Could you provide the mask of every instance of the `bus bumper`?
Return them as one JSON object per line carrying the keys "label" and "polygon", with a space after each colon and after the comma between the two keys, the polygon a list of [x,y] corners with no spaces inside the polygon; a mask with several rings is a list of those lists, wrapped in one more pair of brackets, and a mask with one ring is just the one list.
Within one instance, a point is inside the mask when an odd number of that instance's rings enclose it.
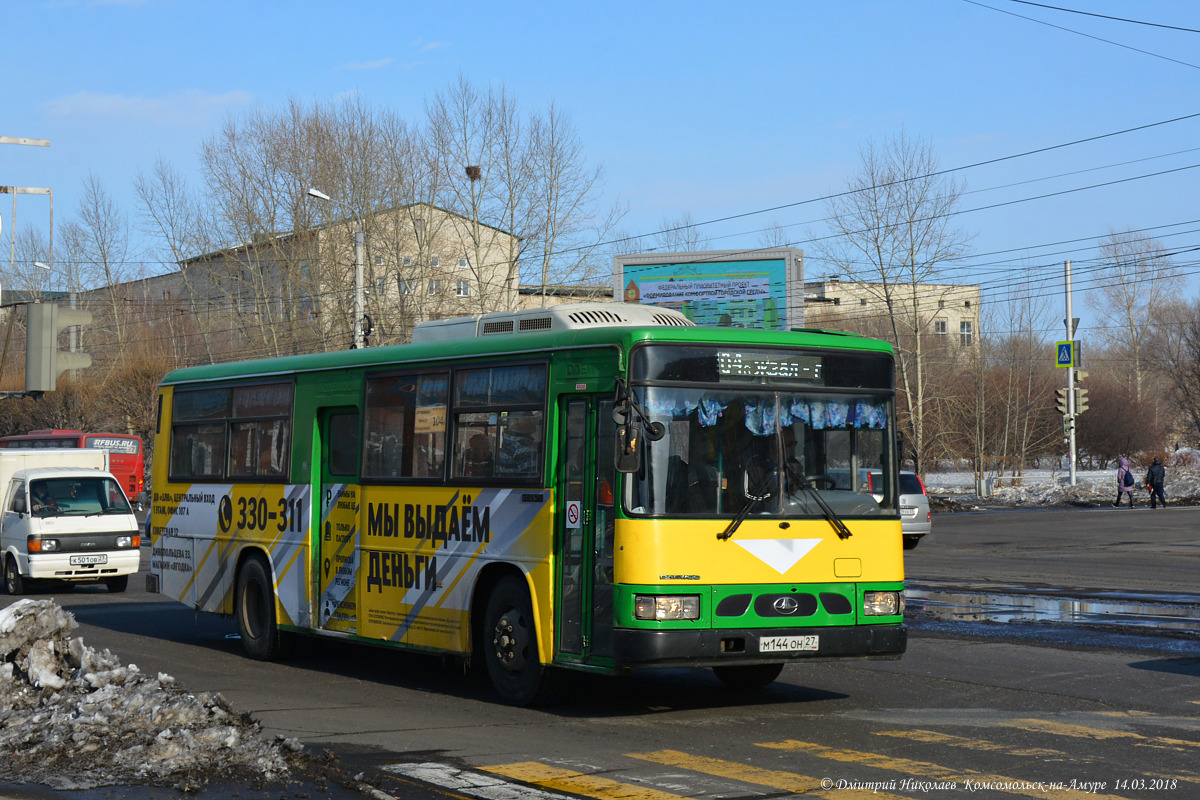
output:
{"label": "bus bumper", "polygon": [[[618,629],[614,631],[614,655],[617,666],[628,668],[646,667],[713,666],[850,658],[897,659],[906,651],[907,627],[901,624],[764,629],[669,630],[657,631],[650,630]],[[817,650],[759,652],[759,642],[766,637],[784,637],[794,639],[816,635]]]}

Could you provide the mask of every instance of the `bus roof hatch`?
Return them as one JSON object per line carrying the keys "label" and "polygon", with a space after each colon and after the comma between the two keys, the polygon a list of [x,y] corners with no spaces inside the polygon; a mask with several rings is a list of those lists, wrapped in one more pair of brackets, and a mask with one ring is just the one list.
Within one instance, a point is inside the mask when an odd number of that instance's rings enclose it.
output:
{"label": "bus roof hatch", "polygon": [[695,325],[685,315],[670,309],[647,305],[622,303],[578,303],[523,310],[493,312],[485,314],[422,322],[415,326],[412,337],[412,343],[439,342],[487,336],[534,332],[556,332],[607,327],[682,327]]}

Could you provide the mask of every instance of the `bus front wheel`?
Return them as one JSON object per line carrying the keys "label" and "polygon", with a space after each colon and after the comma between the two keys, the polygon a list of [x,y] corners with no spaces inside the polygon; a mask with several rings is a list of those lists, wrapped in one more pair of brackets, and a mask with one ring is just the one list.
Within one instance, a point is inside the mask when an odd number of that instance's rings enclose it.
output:
{"label": "bus front wheel", "polygon": [[125,592],[128,586],[129,579],[129,575],[124,575],[105,580],[107,591],[111,593],[121,593]]}
{"label": "bus front wheel", "polygon": [[27,587],[26,582],[21,575],[15,557],[10,555],[5,559],[4,578],[4,584],[6,592],[11,596],[18,596],[24,594]]}
{"label": "bus front wheel", "polygon": [[713,667],[713,671],[717,678],[730,687],[736,689],[755,689],[763,687],[775,681],[781,673],[783,668],[783,664],[761,664],[757,665]]}
{"label": "bus front wheel", "polygon": [[279,633],[276,625],[274,592],[269,569],[262,557],[254,556],[246,561],[239,573],[235,598],[237,623],[243,649],[247,655],[257,660],[270,660],[279,653]]}
{"label": "bus front wheel", "polygon": [[505,576],[494,586],[487,601],[481,647],[490,681],[502,702],[517,706],[528,706],[541,699],[547,687],[547,671],[539,660],[535,621],[526,585],[514,576]]}

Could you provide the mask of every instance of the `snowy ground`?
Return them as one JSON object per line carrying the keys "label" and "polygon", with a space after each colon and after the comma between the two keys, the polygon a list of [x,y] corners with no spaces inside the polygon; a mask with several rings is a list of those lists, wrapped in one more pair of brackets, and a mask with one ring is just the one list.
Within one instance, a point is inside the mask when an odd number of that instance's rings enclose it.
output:
{"label": "snowy ground", "polygon": [[[1092,471],[1076,471],[1076,486],[1070,486],[1068,471],[1039,469],[1026,472],[1018,482],[1008,476],[996,479],[991,494],[978,493],[972,473],[929,473],[926,477],[926,485],[934,512],[993,507],[1020,507],[1025,508],[1079,506],[1099,506],[1112,503],[1116,496],[1116,470]],[[1200,470],[1168,467],[1165,494],[1168,503],[1200,506]],[[1135,504],[1147,505],[1149,501],[1146,488],[1134,488]],[[1134,467],[1134,474],[1139,480],[1144,477],[1144,468]]]}
{"label": "snowy ground", "polygon": [[145,675],[134,664],[124,665],[110,651],[97,652],[69,634],[77,627],[75,618],[51,600],[22,599],[0,611],[0,782],[41,784],[60,790],[77,790],[116,785],[158,785],[192,791],[215,780],[238,780],[256,784],[280,784],[294,774],[322,775],[321,763],[307,756],[298,740],[268,737],[248,715],[238,713],[218,694],[190,693],[167,674]]}

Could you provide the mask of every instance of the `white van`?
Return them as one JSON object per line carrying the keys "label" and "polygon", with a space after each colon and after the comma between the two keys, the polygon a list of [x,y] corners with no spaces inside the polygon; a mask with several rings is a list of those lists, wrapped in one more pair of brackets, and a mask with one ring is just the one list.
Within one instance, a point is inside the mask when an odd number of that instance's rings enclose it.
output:
{"label": "white van", "polygon": [[99,450],[0,450],[0,494],[3,498],[2,536],[4,586],[9,595],[21,595],[36,581],[103,582],[110,592],[123,592],[140,565],[140,535],[134,514],[116,478],[107,471],[108,452]]}

